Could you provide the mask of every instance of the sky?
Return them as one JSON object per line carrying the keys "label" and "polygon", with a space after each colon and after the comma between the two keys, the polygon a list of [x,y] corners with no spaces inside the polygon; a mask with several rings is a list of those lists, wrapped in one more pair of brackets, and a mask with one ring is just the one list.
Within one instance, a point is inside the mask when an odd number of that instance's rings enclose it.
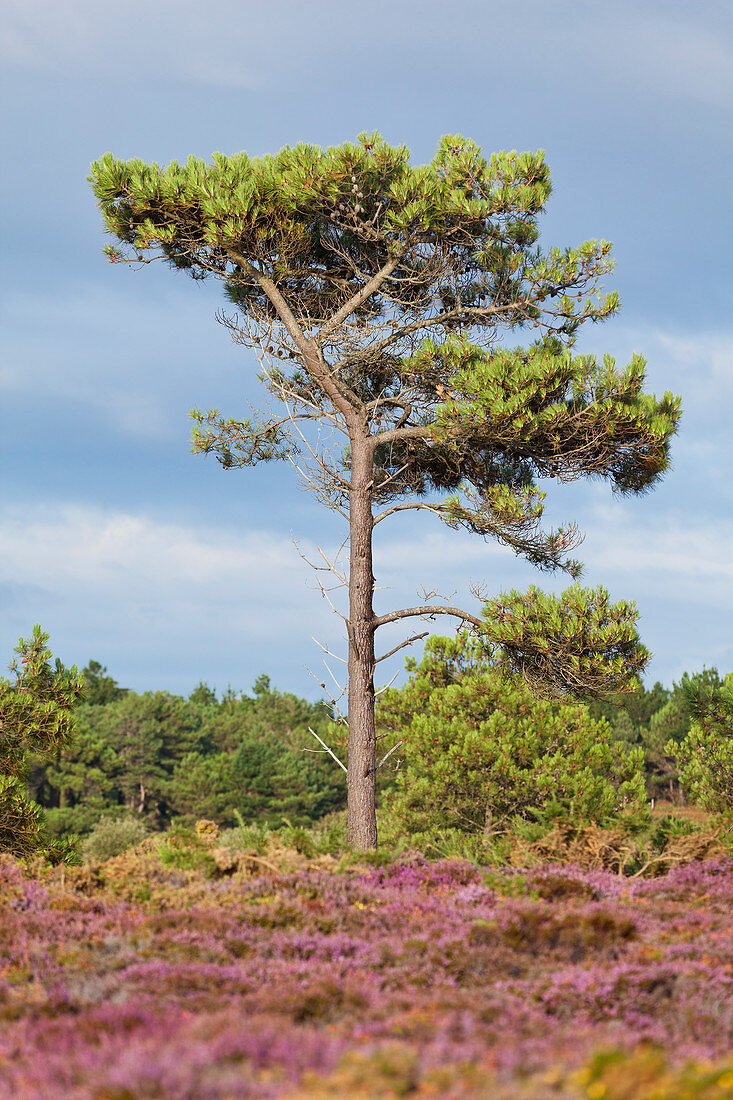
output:
{"label": "sky", "polygon": [[[90,163],[106,152],[163,163],[216,152],[262,154],[302,140],[328,147],[377,128],[392,143],[409,145],[415,165],[430,160],[442,133],[464,134],[491,151],[545,149],[554,189],[541,223],[541,244],[567,246],[595,237],[613,241],[617,266],[605,289],[618,289],[623,305],[616,317],[580,337],[579,348],[628,362],[633,351],[646,356],[648,389],[682,394],[683,420],[672,445],[672,468],[652,494],[617,498],[604,482],[549,487],[546,514],[551,524],[574,520],[585,530],[583,583],[637,603],[641,638],[654,654],[644,679],[670,685],[686,670],[733,670],[733,445],[729,426],[733,389],[733,266],[731,262],[733,136],[733,9],[728,0],[618,0],[613,5],[587,0],[372,0],[368,5],[342,0],[129,0],[122,8],[85,0],[0,0],[2,134],[0,228],[0,669],[37,621],[49,632],[51,650],[67,664],[99,660],[124,687],[188,694],[198,682],[247,692],[261,672],[278,688],[316,699],[333,683],[316,640],[345,657],[343,633],[305,559],[336,550],[345,535],[338,521],[298,486],[287,463],[224,472],[214,458],[190,454],[190,408],[216,408],[236,417],[263,403],[254,354],[234,344],[215,318],[222,291],[153,263],[137,271],[105,261],[103,228],[86,178]],[[420,590],[438,591],[476,612],[469,584],[482,581],[489,595],[534,584],[559,592],[570,580],[541,574],[499,546],[448,529],[431,515],[406,513],[378,527],[375,544],[378,611],[413,605]],[[404,678],[404,651],[383,664],[385,678]],[[386,651],[410,631],[394,625],[379,640]],[[451,634],[453,619],[418,628]]]}

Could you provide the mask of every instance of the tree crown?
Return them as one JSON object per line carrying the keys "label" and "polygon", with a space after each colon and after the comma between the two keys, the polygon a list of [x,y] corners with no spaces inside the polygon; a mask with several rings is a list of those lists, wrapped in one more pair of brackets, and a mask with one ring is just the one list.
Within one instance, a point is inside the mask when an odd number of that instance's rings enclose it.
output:
{"label": "tree crown", "polygon": [[[257,350],[268,390],[285,405],[285,414],[244,420],[194,410],[194,451],[215,453],[226,469],[289,456],[321,501],[345,515],[353,495],[352,462],[355,448],[369,455],[371,479],[363,478],[370,504],[389,504],[372,522],[405,508],[427,508],[448,524],[498,539],[541,569],[563,569],[577,579],[582,565],[568,555],[583,539],[575,524],[543,532],[544,495],[538,479],[605,478],[622,494],[648,490],[668,467],[669,443],[680,416],[680,398],[643,393],[645,361],[637,354],[623,370],[611,359],[573,353],[579,326],[604,320],[618,308],[618,296],[603,293],[602,279],[613,267],[609,242],[587,241],[574,248],[540,248],[538,220],[552,189],[544,152],[501,152],[486,158],[475,143],[459,135],[444,136],[429,164],[411,167],[408,150],[374,133],[326,150],[303,143],[260,158],[214,154],[211,165],[195,158],[165,167],[106,155],[93,165],[90,180],[114,244],[106,249],[111,261],[147,262],[159,256],[196,278],[220,277],[235,314],[219,316],[238,341]],[[593,692],[610,678],[633,647],[633,611],[625,605],[611,616],[592,595],[608,666],[593,671]],[[349,444],[335,453],[304,435],[299,422],[317,420]],[[521,670],[529,678],[555,664],[535,648]],[[528,347],[511,347],[507,337],[516,330],[531,337]],[[411,610],[374,618],[374,626],[417,612]],[[390,503],[445,493],[441,502]],[[563,612],[574,618],[578,596],[573,589]],[[553,617],[532,597],[539,618]],[[572,645],[573,631],[554,652]],[[581,665],[569,677],[582,684]]]}
{"label": "tree crown", "polygon": [[[157,255],[197,278],[219,276],[240,316],[223,317],[237,339],[254,346],[266,361],[263,378],[296,420],[344,414],[351,428],[355,419],[375,437],[374,500],[448,491],[452,494],[436,511],[445,522],[503,540],[542,568],[564,568],[577,577],[580,566],[566,555],[580,540],[574,524],[547,535],[539,530],[544,497],[533,482],[539,477],[604,477],[620,492],[640,492],[651,486],[668,465],[668,446],[680,414],[679,398],[642,393],[645,361],[636,355],[626,369],[617,371],[614,361],[570,352],[580,324],[608,318],[619,306],[616,293],[603,295],[599,280],[613,268],[608,242],[590,241],[566,250],[538,248],[538,218],[552,190],[544,153],[501,152],[485,158],[476,143],[457,135],[444,136],[431,163],[413,168],[405,146],[392,147],[376,132],[327,150],[303,143],[263,157],[215,154],[210,165],[195,157],[166,167],[105,155],[93,165],[90,179],[108,229],[119,243],[106,249],[111,259],[146,262]],[[291,417],[240,421],[195,410],[194,450],[215,452],[226,468],[292,455],[299,448]],[[348,491],[348,452],[322,464],[314,483],[324,502],[342,507]],[[537,339],[526,349],[496,346],[501,329],[533,330]]]}

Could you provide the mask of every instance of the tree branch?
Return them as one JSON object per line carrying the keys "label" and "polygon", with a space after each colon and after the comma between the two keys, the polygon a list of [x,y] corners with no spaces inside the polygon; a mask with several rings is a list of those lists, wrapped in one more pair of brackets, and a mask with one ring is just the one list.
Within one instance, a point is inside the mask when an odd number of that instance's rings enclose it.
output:
{"label": "tree branch", "polygon": [[267,276],[250,263],[244,255],[231,248],[227,248],[227,253],[231,260],[235,263],[251,278],[260,286],[274,306],[282,322],[294,343],[305,357],[310,348],[310,342],[304,333],[286,301],[274,282]]}
{"label": "tree branch", "polygon": [[485,324],[492,318],[503,319],[503,315],[519,311],[535,304],[532,294],[500,305],[477,307],[458,307],[430,316],[421,315],[419,319],[395,329],[385,338],[369,346],[366,354],[346,355],[334,364],[333,369],[339,371],[365,360],[379,355],[390,346],[424,329],[439,326],[446,328],[465,320]]}
{"label": "tree branch", "polygon": [[319,329],[316,338],[319,345],[345,320],[378,289],[383,282],[392,272],[398,264],[402,256],[402,250],[399,255],[392,259],[382,268],[347,302],[336,312],[330,320]]}
{"label": "tree branch", "polygon": [[417,503],[406,503],[390,507],[377,515],[374,519],[373,524],[374,526],[394,513],[407,510],[427,510],[439,516],[444,510],[442,506],[416,502]]}
{"label": "tree branch", "polygon": [[424,606],[398,610],[373,618],[373,626],[376,628],[387,623],[410,617],[430,617],[440,614],[450,615],[461,619],[483,630],[485,626],[483,621],[470,613],[460,609],[438,605],[426,605]]}
{"label": "tree branch", "polygon": [[404,648],[416,641],[420,640],[428,636],[429,631],[427,631],[405,640],[383,655],[375,659],[375,665],[381,661],[386,659],[393,655],[403,648]]}
{"label": "tree branch", "polygon": [[319,346],[303,332],[287,302],[274,282],[250,263],[244,255],[228,247],[227,253],[231,260],[241,267],[243,271],[259,285],[272,304],[291,338],[303,357],[304,362],[327,396],[345,417],[347,424],[354,422],[354,413],[363,409],[363,403],[350,388],[336,383],[333,374],[322,359]]}
{"label": "tree branch", "polygon": [[400,740],[385,754],[375,768],[375,772],[379,770],[384,764],[391,755],[404,743],[403,740]]}
{"label": "tree branch", "polygon": [[347,768],[319,736],[311,727],[308,727],[308,731],[316,738],[323,747],[323,750],[311,750],[314,751],[326,751],[345,772],[347,772]]}
{"label": "tree branch", "polygon": [[398,429],[394,428],[371,436],[370,441],[372,447],[389,443],[397,440],[414,439],[423,439],[430,438],[432,433],[432,426],[424,425],[406,425]]}

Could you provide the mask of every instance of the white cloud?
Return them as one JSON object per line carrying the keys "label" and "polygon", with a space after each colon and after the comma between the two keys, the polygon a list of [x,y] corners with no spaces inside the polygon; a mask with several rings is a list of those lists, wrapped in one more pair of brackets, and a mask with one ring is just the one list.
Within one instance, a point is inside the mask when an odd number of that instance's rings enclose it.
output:
{"label": "white cloud", "polygon": [[695,384],[703,394],[716,402],[733,392],[733,333],[724,332],[682,333],[653,333],[662,350],[668,354],[674,366],[687,381]]}
{"label": "white cloud", "polygon": [[37,621],[50,632],[53,651],[67,661],[85,662],[90,654],[115,667],[131,685],[189,690],[201,676],[222,687],[229,681],[242,688],[262,669],[269,669],[288,686],[299,679],[301,688],[313,694],[302,671],[302,661],[313,657],[309,635],[333,637],[337,629],[327,606],[308,587],[312,579],[287,536],[271,531],[214,530],[158,521],[152,516],[77,505],[5,507],[0,515],[0,590],[9,597],[0,633],[1,651],[9,656],[14,644]]}
{"label": "white cloud", "polygon": [[665,483],[678,474],[688,479],[690,485],[696,481],[701,490],[697,503],[732,498],[728,473],[733,463],[733,435],[730,431],[730,403],[733,396],[733,330],[703,330],[641,326],[631,327],[615,323],[608,327],[584,333],[579,342],[579,349],[599,354],[606,350],[615,358],[618,367],[624,366],[635,352],[643,354],[647,362],[646,387],[660,396],[668,390],[682,397],[682,415],[677,434],[671,445],[672,473],[667,475]]}
{"label": "white cloud", "polygon": [[[275,530],[250,531],[223,527],[214,529],[161,521],[150,515],[119,512],[69,503],[52,507],[6,506],[0,516],[0,552],[7,581],[49,592],[70,586],[94,596],[113,599],[129,607],[152,601],[163,610],[167,600],[174,615],[177,607],[211,597],[215,601],[245,600],[256,607],[294,608],[287,625],[292,626],[311,600],[305,584],[314,580],[307,563],[300,558],[290,536]],[[623,504],[594,505],[585,543],[580,552],[591,570],[619,577],[633,574],[641,585],[692,581],[715,584],[716,600],[733,593],[733,521],[687,528],[677,520],[657,516],[652,522],[633,519]],[[417,588],[437,584],[467,591],[470,581],[485,579],[499,588],[541,576],[504,548],[465,534],[413,529],[411,536],[376,542],[375,571],[380,592],[388,588],[398,601],[413,597]],[[298,540],[307,559],[317,561],[319,555],[310,540]]]}
{"label": "white cloud", "polygon": [[116,601],[133,613],[135,608],[154,603],[162,615],[178,615],[182,605],[193,605],[209,595],[216,599],[246,594],[259,606],[266,598],[283,605],[294,596],[287,578],[299,572],[294,549],[284,537],[266,532],[246,533],[200,531],[141,515],[123,514],[77,505],[68,505],[50,509],[6,508],[0,536],[0,549],[8,574],[16,582],[59,591],[70,585],[81,599],[85,590],[91,599],[105,598]]}
{"label": "white cloud", "polygon": [[[153,516],[73,504],[5,507],[0,510],[0,586],[6,607],[0,642],[8,656],[17,639],[37,620],[52,633],[52,645],[67,660],[121,653],[140,681],[143,667],[159,677],[155,686],[166,686],[166,668],[169,684],[187,673],[188,691],[201,674],[221,686],[223,677],[241,680],[242,673],[225,670],[249,665],[251,677],[266,667],[280,684],[313,694],[315,689],[303,671],[303,661],[325,678],[320,652],[310,639],[314,635],[338,654],[345,654],[343,625],[317,591],[317,579],[285,533],[269,530],[214,529],[158,520]],[[415,588],[423,583],[451,591],[466,559],[474,564],[487,547],[460,537],[453,544],[439,533],[416,546],[406,539],[381,544],[376,570],[391,592],[381,594],[387,608],[416,604]],[[409,633],[402,623],[385,630],[384,651]],[[309,561],[319,560],[314,542],[304,539],[298,544]],[[431,629],[451,633],[456,621],[446,618]],[[332,593],[337,605],[343,606],[343,594]],[[324,547],[331,557],[336,546]]]}
{"label": "white cloud", "polygon": [[[6,507],[0,515],[0,558],[4,561],[7,580],[48,592],[73,588],[81,599],[85,590],[93,600],[102,598],[117,602],[133,614],[135,608],[155,604],[161,614],[178,616],[181,608],[207,600],[223,605],[237,601],[260,610],[272,604],[273,616],[284,614],[287,621],[271,628],[279,634],[297,624],[305,614],[306,605],[321,603],[308,593],[316,588],[315,578],[304,558],[319,564],[319,555],[311,540],[298,540],[303,559],[290,536],[275,530],[249,531],[223,527],[215,529],[163,522],[150,515],[119,512],[69,503],[53,507]],[[416,542],[408,538],[386,541],[377,547],[374,564],[379,580],[392,587],[396,598],[414,603],[415,587],[465,575],[465,566],[470,565],[478,572],[487,559],[512,555],[500,548],[466,536],[436,532]],[[336,548],[326,546],[326,552],[332,559]]]}
{"label": "white cloud", "polygon": [[[278,531],[202,527],[158,520],[155,516],[70,504],[47,507],[5,506],[0,513],[0,586],[6,607],[0,642],[7,657],[18,638],[37,620],[52,633],[52,646],[64,659],[85,661],[90,654],[125,671],[131,684],[189,690],[200,676],[221,686],[229,680],[243,687],[263,668],[281,685],[312,695],[318,691],[302,668],[304,663],[326,678],[312,634],[340,655],[345,653],[343,626],[317,591],[315,578],[286,534]],[[733,604],[732,522],[689,530],[674,519],[641,524],[620,506],[595,506],[583,555],[588,567],[585,583],[606,585],[615,595],[636,599],[642,611],[642,635],[664,665],[653,672],[667,681],[685,667],[730,662],[728,623]],[[569,578],[542,576],[504,550],[469,536],[417,527],[378,538],[375,565],[378,610],[417,605],[419,588],[434,589],[470,610],[478,609],[468,590],[471,580],[487,581],[487,594],[535,583],[554,591],[568,586]],[[451,617],[440,617],[435,622],[403,621],[384,630],[377,649],[383,652],[414,631],[452,634],[459,624]],[[380,670],[386,680],[400,667],[404,652]],[[315,561],[318,553],[310,539],[299,543],[307,557]]]}
{"label": "white cloud", "polygon": [[587,538],[581,552],[589,570],[608,579],[603,583],[618,583],[635,591],[640,596],[652,593],[663,596],[671,603],[693,599],[698,604],[713,608],[733,608],[733,521],[725,517],[715,522],[693,519],[685,523],[684,514],[673,516],[658,513],[652,517],[633,518],[626,504],[596,504],[586,525]]}

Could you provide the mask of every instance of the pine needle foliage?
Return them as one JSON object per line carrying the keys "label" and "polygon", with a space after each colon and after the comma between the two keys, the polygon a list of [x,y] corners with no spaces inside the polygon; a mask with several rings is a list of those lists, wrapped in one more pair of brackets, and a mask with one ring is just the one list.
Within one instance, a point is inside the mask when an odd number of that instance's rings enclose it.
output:
{"label": "pine needle foliage", "polygon": [[[579,327],[614,315],[619,297],[601,286],[613,265],[610,243],[592,240],[571,248],[539,247],[539,219],[552,189],[544,152],[500,152],[486,158],[475,142],[456,134],[442,137],[430,163],[412,167],[406,146],[391,146],[376,132],[325,150],[305,143],[263,157],[215,153],[210,164],[194,157],[165,166],[106,155],[92,165],[90,182],[113,242],[106,249],[110,261],[143,264],[159,258],[196,279],[220,278],[231,310],[218,315],[237,341],[255,350],[262,366],[261,379],[280,406],[273,412],[239,419],[194,409],[193,451],[215,454],[225,469],[288,458],[320,502],[341,514],[349,526],[349,568],[328,564],[348,590],[349,833],[353,843],[370,848],[376,843],[374,697],[375,635],[380,626],[401,619],[448,614],[485,633],[486,621],[443,600],[377,614],[373,606],[372,538],[374,526],[403,509],[425,509],[453,528],[463,528],[506,545],[541,570],[564,570],[576,581],[582,566],[571,554],[583,539],[575,524],[544,530],[542,479],[604,478],[618,493],[643,493],[664,473],[680,413],[679,397],[644,393],[645,360],[636,354],[626,367],[573,350]],[[644,663],[644,652],[634,648],[633,609],[595,593],[588,609],[604,658],[594,662],[590,634],[578,628],[579,588],[551,613],[532,592],[527,597],[527,615],[538,628],[493,632],[511,667],[552,694],[629,685]],[[553,640],[551,652],[538,643],[543,612]],[[520,333],[525,345],[510,347],[512,333]]]}
{"label": "pine needle foliage", "polygon": [[538,695],[554,698],[602,698],[643,670],[651,655],[641,643],[635,625],[638,615],[634,602],[622,600],[612,604],[607,591],[601,586],[591,590],[576,584],[558,596],[545,593],[532,585],[526,594],[513,590],[487,602],[483,610],[485,620],[484,649],[495,661],[497,670],[512,678],[521,678]]}
{"label": "pine needle foliage", "polygon": [[36,623],[31,639],[20,639],[10,670],[14,677],[13,681],[0,678],[0,849],[21,856],[30,854],[44,844],[40,808],[26,796],[24,781],[27,754],[50,756],[67,743],[74,730],[73,708],[83,693],[84,683],[75,666],[66,669],[58,659],[51,666],[51,653],[47,645],[49,635]]}
{"label": "pine needle foliage", "polygon": [[733,673],[729,673],[721,686],[689,683],[683,684],[683,692],[692,720],[688,733],[680,743],[671,738],[664,750],[675,758],[680,768],[680,783],[693,800],[712,812],[729,813],[733,810]]}
{"label": "pine needle foliage", "polygon": [[404,688],[388,690],[378,704],[379,729],[404,739],[403,755],[392,787],[385,792],[384,805],[406,832],[437,835],[449,828],[492,834],[506,829],[516,818],[577,824],[610,822],[623,812],[639,812],[645,801],[642,749],[612,742],[607,722],[591,718],[586,706],[538,699],[524,684],[506,681],[481,640],[462,632],[454,638],[430,637],[421,662],[408,661],[410,676]]}

